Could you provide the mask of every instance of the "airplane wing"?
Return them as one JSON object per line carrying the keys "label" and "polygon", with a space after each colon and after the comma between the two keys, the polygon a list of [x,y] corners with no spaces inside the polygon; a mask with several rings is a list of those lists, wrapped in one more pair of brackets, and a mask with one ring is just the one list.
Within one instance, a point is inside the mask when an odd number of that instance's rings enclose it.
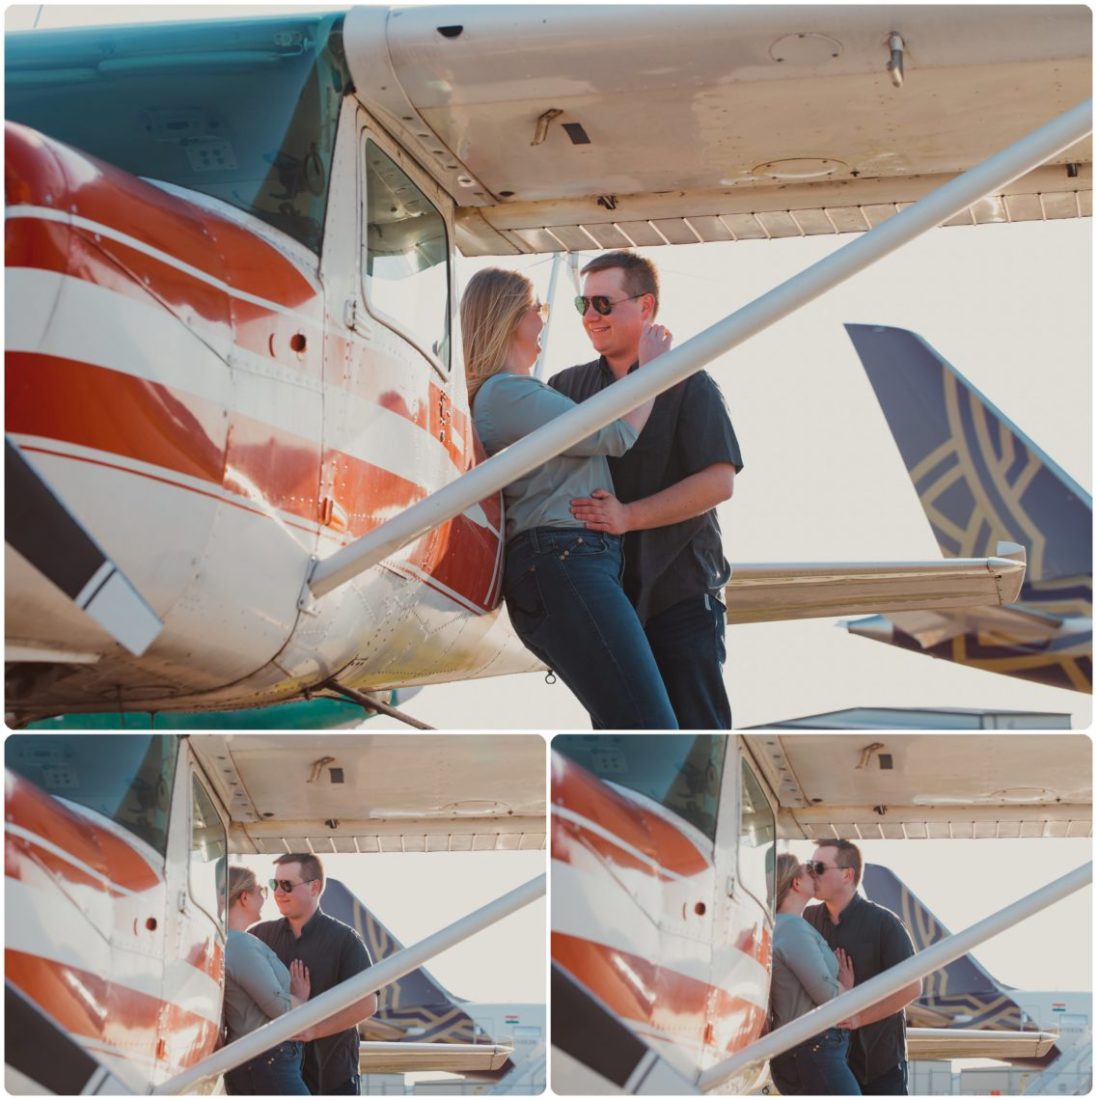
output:
{"label": "airplane wing", "polygon": [[482,1043],[459,1044],[430,1042],[394,1042],[366,1041],[361,1043],[359,1057],[360,1072],[366,1074],[441,1071],[455,1073],[490,1072],[503,1068],[514,1049],[505,1045]]}
{"label": "airplane wing", "polygon": [[1012,602],[1020,590],[1025,571],[1025,552],[1019,545],[1003,542],[998,545],[998,556],[982,559],[951,559],[927,562],[796,564],[735,564],[730,582],[725,588],[729,624],[835,616],[852,613],[994,606]]}
{"label": "airplane wing", "polygon": [[235,852],[269,854],[312,850],[321,854],[420,851],[540,850],[546,845],[545,748],[541,737],[513,735],[454,736],[445,734],[368,735],[319,739],[315,735],[195,734],[189,739],[205,771],[230,813],[230,848]]}
{"label": "airplane wing", "polygon": [[931,1060],[961,1058],[987,1058],[1010,1062],[1030,1062],[1042,1060],[1052,1049],[1058,1036],[1054,1033],[1042,1031],[1004,1031],[955,1029],[908,1028],[906,1032],[909,1058],[913,1060]]}
{"label": "airplane wing", "polygon": [[[352,8],[345,23],[346,54],[360,100],[431,170],[459,204],[457,243],[465,255],[552,252],[863,231],[1090,95],[1091,12],[1079,6],[787,6],[671,5],[632,7],[575,4],[376,7]],[[1089,216],[1092,211],[1092,146],[1088,139],[970,208],[953,222],[967,224]]]}
{"label": "airplane wing", "polygon": [[1086,837],[1092,835],[1092,773],[1090,740],[1084,735],[923,735],[876,732],[859,738],[821,733],[799,735],[747,734],[744,740],[779,799],[778,828],[781,835],[793,839],[841,836],[852,839]]}

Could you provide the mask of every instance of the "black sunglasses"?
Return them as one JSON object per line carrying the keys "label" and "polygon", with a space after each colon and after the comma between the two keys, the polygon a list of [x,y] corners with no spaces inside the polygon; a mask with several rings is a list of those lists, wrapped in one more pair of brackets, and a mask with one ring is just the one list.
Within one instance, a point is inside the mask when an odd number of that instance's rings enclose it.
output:
{"label": "black sunglasses", "polygon": [[290,893],[298,886],[318,880],[314,878],[295,883],[288,880],[270,879],[269,884],[272,890],[276,892]]}
{"label": "black sunglasses", "polygon": [[574,299],[574,304],[580,315],[584,315],[589,307],[593,307],[596,313],[602,316],[607,316],[611,314],[614,306],[623,302],[633,300],[645,295],[648,291],[622,299],[611,301],[607,296],[599,295],[590,297],[578,296]]}
{"label": "black sunglasses", "polygon": [[844,869],[836,865],[830,865],[826,864],[821,861],[808,861],[805,865],[809,873],[817,877],[822,876],[827,870],[832,868],[837,869]]}

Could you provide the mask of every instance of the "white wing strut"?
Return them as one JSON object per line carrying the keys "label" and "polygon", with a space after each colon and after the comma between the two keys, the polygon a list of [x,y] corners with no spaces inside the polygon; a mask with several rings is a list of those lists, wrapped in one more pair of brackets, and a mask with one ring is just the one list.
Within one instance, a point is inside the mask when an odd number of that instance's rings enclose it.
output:
{"label": "white wing strut", "polygon": [[314,1026],[421,966],[435,956],[544,895],[548,876],[542,874],[410,947],[396,953],[357,975],[224,1047],[177,1076],[151,1090],[153,1094],[179,1094],[191,1091],[204,1078],[223,1073],[290,1038],[304,1029]]}
{"label": "white wing strut", "polygon": [[1091,131],[1092,100],[1085,101],[889,218],[870,231],[681,345],[522,439],[314,566],[300,601],[303,607],[343,584],[433,528],[473,506],[608,423],[699,370],[704,365],[935,226],[945,222],[984,196],[1084,138]]}
{"label": "white wing strut", "polygon": [[941,940],[919,953],[769,1034],[732,1057],[702,1073],[697,1083],[701,1091],[708,1092],[754,1063],[777,1055],[884,999],[914,980],[919,979],[965,954],[984,941],[1091,883],[1093,866],[1091,861],[960,932]]}

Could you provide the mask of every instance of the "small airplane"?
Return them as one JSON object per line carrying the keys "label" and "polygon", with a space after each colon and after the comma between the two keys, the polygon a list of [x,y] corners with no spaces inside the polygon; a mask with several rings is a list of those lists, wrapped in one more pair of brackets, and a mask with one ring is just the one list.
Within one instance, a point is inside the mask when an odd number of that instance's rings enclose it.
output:
{"label": "small airplane", "polygon": [[[541,850],[545,844],[544,740],[537,736],[496,735],[488,737],[349,735],[322,741],[314,735],[172,735],[152,734],[117,735],[17,734],[5,741],[6,803],[5,971],[9,1001],[19,1012],[8,1017],[9,1088],[26,1081],[49,1088],[50,1059],[26,1041],[43,1030],[130,1091],[145,1092],[201,1061],[218,1046],[224,983],[224,864],[229,853],[433,851]],[[477,1037],[478,1049],[429,1041],[403,1044],[398,1051],[366,1045],[366,1063],[411,1070],[502,1067],[512,1048]]]}
{"label": "small airplane", "polygon": [[1028,551],[1026,576],[1018,599],[1002,607],[894,612],[846,623],[851,633],[950,661],[1058,687],[1092,693],[1092,498],[924,339],[912,332],[881,325],[845,325],[878,399],[928,521],[944,556],[969,556],[995,544],[1005,531]]}
{"label": "small airplane", "polygon": [[[868,744],[852,735],[762,733],[738,736],[560,735],[552,741],[552,830],[553,1088],[561,1094],[630,1090],[647,1058],[675,1077],[678,1091],[696,1090],[702,1074],[759,1041],[767,1012],[773,928],[773,872],[778,839],[806,842],[831,835],[861,840],[948,837],[1090,836],[1092,829],[1092,779],[1088,738],[1068,735],[891,735]],[[1048,1032],[910,1031],[910,1047],[950,1057],[980,1056],[995,1042],[996,1056],[1039,1057],[1055,1040]],[[741,1095],[761,1086],[765,1063],[749,1066],[720,1084]]]}
{"label": "small airplane", "polygon": [[[16,725],[56,714],[227,711],[535,669],[498,611],[502,544],[498,485],[350,579],[331,580],[335,559],[485,465],[472,427],[457,340],[454,249],[476,256],[866,231],[1089,94],[1091,13],[1085,7],[1023,8],[986,8],[450,5],[13,34],[6,35],[6,433],[44,501],[6,548],[7,714]],[[1008,602],[1024,568],[1011,551],[969,563],[737,566],[730,593],[734,622]],[[947,220],[982,223],[1087,216],[1092,192],[1091,151],[1081,123],[1075,140]]]}

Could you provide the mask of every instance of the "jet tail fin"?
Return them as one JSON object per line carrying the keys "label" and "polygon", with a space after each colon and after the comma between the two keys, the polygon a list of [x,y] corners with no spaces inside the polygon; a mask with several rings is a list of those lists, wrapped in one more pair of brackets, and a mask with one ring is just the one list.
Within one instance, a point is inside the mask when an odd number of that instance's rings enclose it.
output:
{"label": "jet tail fin", "polygon": [[980,392],[919,335],[901,328],[847,323],[846,328],[868,376],[939,545],[945,556],[991,556],[999,540],[1010,540],[1026,546],[1029,566],[1020,600],[1060,614],[1090,614],[1092,605],[1092,498]]}

